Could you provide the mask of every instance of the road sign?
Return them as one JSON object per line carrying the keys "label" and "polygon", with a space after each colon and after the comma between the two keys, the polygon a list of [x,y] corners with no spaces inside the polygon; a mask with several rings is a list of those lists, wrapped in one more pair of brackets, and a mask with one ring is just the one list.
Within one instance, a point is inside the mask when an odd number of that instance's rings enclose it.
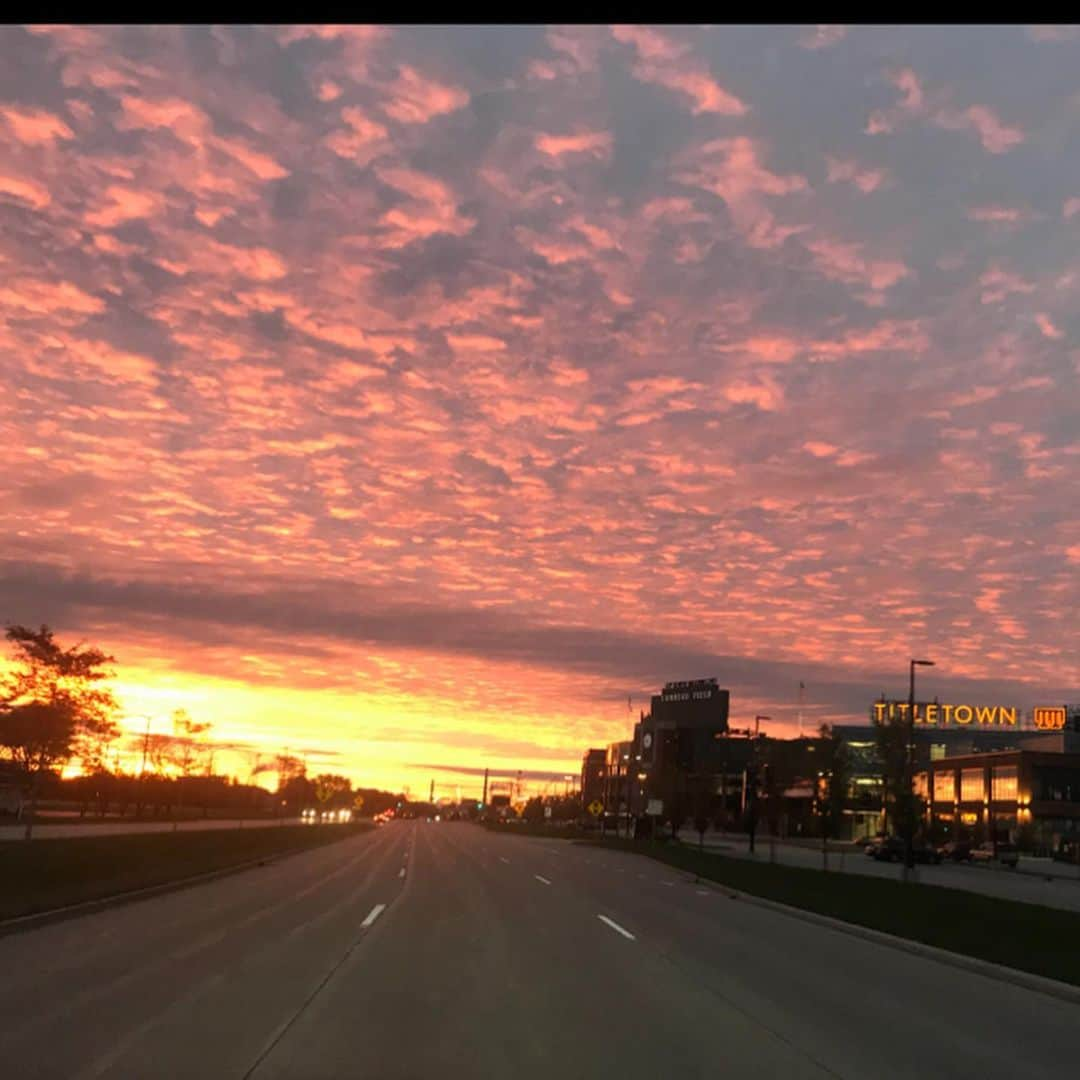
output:
{"label": "road sign", "polygon": [[659,799],[648,799],[646,814],[649,816],[656,816],[658,817],[663,815],[663,801]]}
{"label": "road sign", "polygon": [[358,810],[362,809],[364,803],[364,799],[362,795],[356,794],[353,801],[354,808]]}
{"label": "road sign", "polygon": [[597,817],[603,813],[604,807],[602,802],[598,799],[592,801],[588,806],[588,811],[592,816]]}

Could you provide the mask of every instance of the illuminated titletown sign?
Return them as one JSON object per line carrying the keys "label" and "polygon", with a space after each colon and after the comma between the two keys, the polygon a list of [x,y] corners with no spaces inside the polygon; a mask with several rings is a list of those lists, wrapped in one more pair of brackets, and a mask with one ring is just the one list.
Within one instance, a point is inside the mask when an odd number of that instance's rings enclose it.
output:
{"label": "illuminated titletown sign", "polygon": [[[929,726],[957,724],[963,726],[974,724],[981,726],[1017,727],[1017,708],[999,705],[989,706],[979,706],[964,704],[942,704],[935,702],[915,702],[914,717],[915,724],[924,724]],[[873,720],[878,723],[889,721],[907,722],[910,706],[907,701],[878,701],[873,704]]]}

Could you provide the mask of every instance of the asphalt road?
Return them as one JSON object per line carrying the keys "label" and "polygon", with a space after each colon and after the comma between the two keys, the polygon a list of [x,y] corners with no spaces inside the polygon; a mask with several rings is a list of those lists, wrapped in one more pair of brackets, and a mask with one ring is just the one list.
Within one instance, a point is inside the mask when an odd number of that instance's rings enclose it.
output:
{"label": "asphalt road", "polygon": [[465,824],[395,823],[380,830],[202,886],[0,939],[0,1056],[5,1076],[62,1078],[358,1078],[416,1080],[438,1077],[697,1078],[739,1075],[759,1077],[1061,1077],[1073,1074],[1080,1007],[728,898],[641,856],[496,834]]}
{"label": "asphalt road", "polygon": [[[938,865],[920,864],[915,867],[915,880],[923,883],[964,890],[1001,898],[1076,911],[1080,911],[1080,884],[1074,868],[1056,864],[1045,874],[1021,872],[998,866],[943,863]],[[767,837],[757,837],[755,855],[749,855],[747,840],[743,836],[705,834],[705,847],[731,857],[751,858],[759,862],[768,862],[772,857],[781,864],[818,869],[822,867],[821,849],[777,842],[772,855]],[[862,849],[852,849],[842,854],[829,852],[829,870],[901,880],[903,864],[878,861],[866,856]],[[688,846],[697,846],[697,834],[683,831],[679,839]],[[1035,860],[1021,858],[1021,865],[1034,866]]]}

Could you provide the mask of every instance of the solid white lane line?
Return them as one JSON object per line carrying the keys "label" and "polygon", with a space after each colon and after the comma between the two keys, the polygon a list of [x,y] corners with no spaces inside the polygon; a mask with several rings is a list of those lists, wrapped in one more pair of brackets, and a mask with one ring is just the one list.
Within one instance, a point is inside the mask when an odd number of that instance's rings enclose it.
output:
{"label": "solid white lane line", "polygon": [[370,928],[385,909],[386,904],[376,904],[375,906],[361,924],[362,929]]}
{"label": "solid white lane line", "polygon": [[609,918],[601,914],[597,914],[597,918],[611,928],[624,937],[630,940],[636,940],[635,935],[631,933]]}
{"label": "solid white lane line", "polygon": [[499,856],[500,861],[506,864],[509,864],[510,860],[502,856]]}
{"label": "solid white lane line", "polygon": [[546,885],[551,885],[551,881],[540,875],[534,874],[535,879]]}

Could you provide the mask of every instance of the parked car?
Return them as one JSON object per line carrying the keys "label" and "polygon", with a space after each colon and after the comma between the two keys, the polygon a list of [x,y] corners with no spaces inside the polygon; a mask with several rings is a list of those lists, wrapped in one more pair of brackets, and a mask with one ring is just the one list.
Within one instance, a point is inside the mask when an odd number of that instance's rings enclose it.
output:
{"label": "parked car", "polygon": [[1015,846],[1007,843],[999,843],[995,854],[993,842],[986,841],[972,850],[972,861],[987,864],[995,861],[1011,868],[1016,868],[1018,864],[1018,852]]}
{"label": "parked car", "polygon": [[872,857],[877,847],[888,838],[883,836],[866,837],[862,842],[864,855]]}
{"label": "parked car", "polygon": [[904,847],[903,842],[900,838],[894,836],[879,838],[872,847],[867,849],[867,853],[877,861],[885,861],[890,862],[903,860],[904,854]]}
{"label": "parked car", "polygon": [[1080,864],[1080,839],[1070,838],[1063,838],[1060,842],[1058,847],[1053,851],[1052,856],[1053,860],[1068,863]]}
{"label": "parked car", "polygon": [[972,861],[973,844],[969,841],[948,841],[939,850],[942,859],[955,862],[968,862]]}
{"label": "parked car", "polygon": [[917,841],[913,845],[912,853],[915,862],[922,864],[940,864],[942,860],[942,855],[936,847],[930,844]]}

